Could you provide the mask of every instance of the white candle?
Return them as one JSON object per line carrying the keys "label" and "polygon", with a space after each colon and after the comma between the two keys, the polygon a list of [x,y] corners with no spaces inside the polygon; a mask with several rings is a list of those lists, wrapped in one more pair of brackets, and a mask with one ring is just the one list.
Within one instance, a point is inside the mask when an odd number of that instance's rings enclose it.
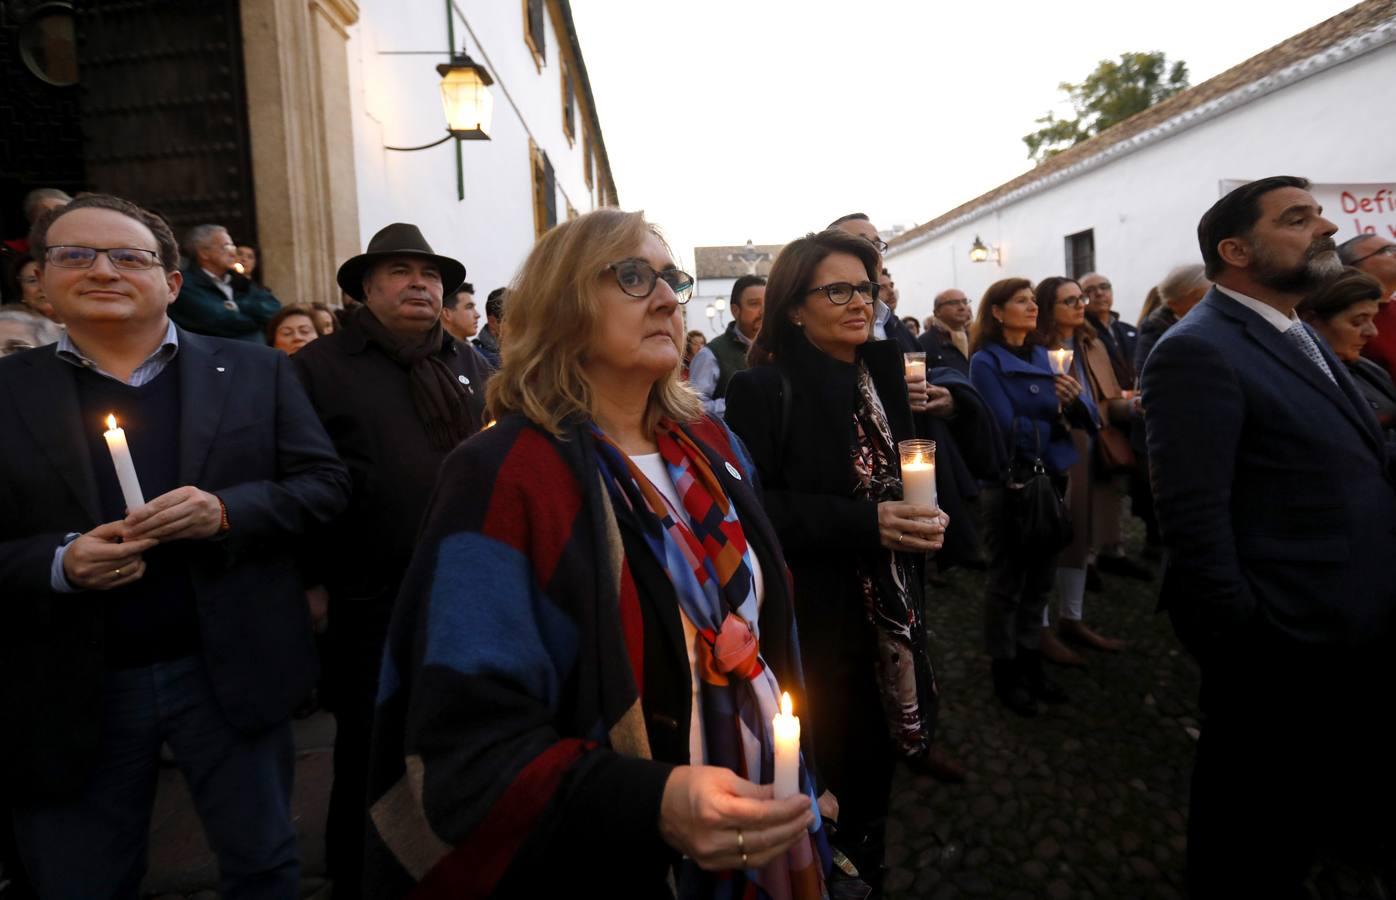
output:
{"label": "white candle", "polygon": [[937,508],[937,499],[934,461],[925,459],[918,455],[902,465],[902,476],[904,496],[905,501],[919,505]]}
{"label": "white candle", "polygon": [[920,352],[916,353],[904,353],[904,366],[905,376],[909,379],[919,376],[921,380],[925,381],[926,369],[925,352]]}
{"label": "white candle", "polygon": [[1049,355],[1051,359],[1054,373],[1060,375],[1069,374],[1074,358],[1074,351],[1062,348],[1049,351]]}
{"label": "white candle", "polygon": [[793,715],[790,696],[787,692],[782,694],[780,711],[773,717],[773,732],[775,740],[773,782],[775,799],[779,800],[800,794],[799,779],[800,751],[800,719]]}
{"label": "white candle", "polygon": [[144,504],[143,495],[127,443],[124,429],[118,427],[114,415],[109,415],[106,420],[108,429],[104,434],[112,459],[128,512]]}

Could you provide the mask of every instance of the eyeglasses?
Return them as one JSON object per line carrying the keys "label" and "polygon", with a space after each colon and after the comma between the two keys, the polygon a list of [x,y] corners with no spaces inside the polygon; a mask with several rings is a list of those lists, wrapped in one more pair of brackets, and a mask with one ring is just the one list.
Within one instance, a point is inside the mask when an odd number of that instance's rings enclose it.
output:
{"label": "eyeglasses", "polygon": [[855,292],[864,294],[871,301],[876,301],[879,294],[880,286],[876,283],[867,281],[856,284],[845,282],[837,282],[821,286],[808,290],[806,294],[823,292],[832,304],[841,306],[849,303],[852,299]]}
{"label": "eyeglasses", "polygon": [[627,259],[607,266],[606,269],[615,272],[618,285],[626,295],[638,299],[648,298],[653,292],[658,282],[662,281],[670,287],[680,304],[686,304],[691,296],[695,283],[693,277],[673,267],[657,271],[645,261],[637,259]]}
{"label": "eyeglasses", "polygon": [[1080,295],[1075,296],[1059,301],[1060,304],[1069,308],[1079,308],[1083,303],[1085,298]]}
{"label": "eyeglasses", "polygon": [[1361,257],[1352,260],[1348,265],[1353,266],[1368,259],[1378,256],[1384,255],[1389,256],[1396,256],[1396,244],[1388,244],[1376,250]]}
{"label": "eyeglasses", "polygon": [[1090,295],[1113,290],[1110,282],[1099,282],[1083,289],[1085,294]]}
{"label": "eyeglasses", "polygon": [[45,258],[48,264],[62,268],[79,269],[92,268],[99,254],[106,254],[111,263],[115,268],[127,270],[147,270],[159,264],[159,258],[156,252],[138,248],[97,248],[61,245],[47,248]]}
{"label": "eyeglasses", "polygon": [[880,254],[885,252],[888,248],[887,242],[879,238],[870,238],[864,237],[864,239],[869,241],[878,251]]}

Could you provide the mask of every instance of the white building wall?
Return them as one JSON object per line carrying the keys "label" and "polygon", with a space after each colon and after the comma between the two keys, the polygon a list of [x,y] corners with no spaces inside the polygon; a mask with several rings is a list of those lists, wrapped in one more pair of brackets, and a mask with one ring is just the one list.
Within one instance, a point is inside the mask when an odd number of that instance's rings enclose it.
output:
{"label": "white building wall", "polygon": [[[1396,79],[1396,43],[1381,48],[1317,74],[1020,201],[967,222],[918,245],[890,250],[886,262],[899,289],[899,315],[928,316],[935,293],[952,286],[965,291],[975,308],[987,285],[1003,277],[1020,276],[1036,281],[1065,272],[1065,236],[1089,229],[1094,231],[1096,269],[1113,281],[1116,310],[1132,322],[1148,292],[1174,265],[1201,261],[1195,229],[1201,214],[1221,196],[1220,183],[1227,179],[1249,180],[1275,174],[1299,174],[1317,183],[1390,182],[1396,175],[1396,117],[1378,113],[1371,104],[1372,91]],[[976,235],[1002,250],[1003,265],[970,262],[968,253]],[[1338,239],[1353,235],[1352,218],[1335,209],[1325,211],[1340,228]]]}
{"label": "white building wall", "polygon": [[[493,0],[458,0],[453,4],[455,49],[465,48],[495,78],[493,121],[489,141],[461,142],[465,197],[458,200],[455,140],[428,150],[407,153],[384,150],[384,146],[417,146],[440,138],[446,129],[435,65],[446,60],[449,47],[446,0],[360,0],[360,22],[350,34],[349,67],[360,230],[363,244],[384,225],[399,221],[416,223],[436,251],[459,258],[467,267],[467,278],[481,295],[510,281],[535,241],[530,137],[548,155],[557,176],[557,221],[566,221],[568,202],[580,213],[597,207],[598,192],[585,184],[583,126],[585,115],[578,79],[574,143],[570,146],[563,129],[560,62],[566,41],[547,14],[546,61],[540,72],[526,43],[523,4]],[[442,51],[440,56],[384,55],[382,51]]]}

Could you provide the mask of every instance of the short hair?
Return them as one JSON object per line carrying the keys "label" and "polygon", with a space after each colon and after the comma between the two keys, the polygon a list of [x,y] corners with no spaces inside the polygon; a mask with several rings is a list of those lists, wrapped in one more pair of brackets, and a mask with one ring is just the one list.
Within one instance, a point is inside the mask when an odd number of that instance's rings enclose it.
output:
{"label": "short hair", "polygon": [[320,327],[313,314],[314,306],[303,304],[291,304],[280,308],[268,321],[264,330],[265,336],[268,344],[274,344],[276,333],[280,326],[286,319],[296,316],[303,316],[309,319],[316,332],[317,336],[321,334]]}
{"label": "short hair", "polygon": [[835,230],[842,224],[849,221],[870,221],[869,215],[861,212],[855,212],[838,217],[826,226],[826,230]]}
{"label": "short hair", "polygon": [[202,248],[215,233],[228,231],[225,226],[214,224],[202,224],[192,228],[186,233],[181,248],[187,260],[193,263],[197,258],[198,250]]}
{"label": "short hair", "polygon": [[23,211],[27,222],[33,223],[40,212],[40,204],[49,200],[60,200],[66,203],[72,202],[73,198],[63,190],[55,188],[37,188],[27,193],[23,200]]}
{"label": "short hair", "polygon": [[1213,280],[1227,268],[1218,250],[1219,243],[1226,239],[1248,237],[1261,215],[1260,198],[1272,191],[1288,187],[1308,190],[1311,184],[1307,179],[1296,176],[1272,176],[1247,183],[1227,193],[1204,213],[1198,224],[1198,239],[1207,277]]}
{"label": "short hair", "polygon": [[1351,266],[1354,260],[1361,255],[1357,247],[1364,241],[1374,238],[1382,239],[1377,233],[1363,233],[1345,240],[1336,246],[1337,252],[1342,263],[1346,266]]}
{"label": "short hair", "polygon": [[[603,207],[552,228],[537,241],[508,290],[509,314],[509,341],[499,370],[490,378],[486,391],[487,408],[494,417],[516,412],[554,435],[562,436],[565,423],[594,416],[595,395],[581,362],[600,326],[603,310],[599,288],[607,263],[634,253],[651,236],[664,240],[641,213]],[[664,417],[682,423],[697,421],[704,413],[698,396],[681,378],[678,364],[651,386],[642,426],[651,431]]]}
{"label": "short hair", "polygon": [[[1057,304],[1057,293],[1064,284],[1075,284],[1080,289],[1079,280],[1064,276],[1051,276],[1040,281],[1034,289],[1034,300],[1038,307],[1037,328],[1038,335],[1044,345],[1051,346],[1057,343],[1057,334],[1055,320],[1055,308]],[[1095,336],[1095,332],[1087,320],[1077,327],[1074,333],[1075,339],[1088,341]]]}
{"label": "short hair", "polygon": [[902,318],[902,321],[914,335],[919,335],[922,329],[921,323],[915,316],[907,316]]}
{"label": "short hair", "polygon": [[947,295],[952,291],[963,292],[953,288],[949,288],[937,293],[933,299],[933,310],[939,308],[943,303],[947,302],[951,299],[959,299],[957,298],[948,298]]}
{"label": "short hair", "polygon": [[[971,355],[991,344],[1004,344],[1003,325],[992,314],[992,308],[1002,308],[1015,294],[1024,289],[1032,290],[1033,285],[1028,279],[1017,277],[1000,280],[991,284],[986,290],[980,301],[972,331],[971,342]],[[1029,330],[1024,343],[1039,343],[1038,336],[1035,330]]]}
{"label": "short hair", "polygon": [[459,295],[463,293],[468,293],[474,296],[474,289],[471,283],[465,281],[459,289],[443,297],[443,308],[453,310],[459,305]]}
{"label": "short hair", "polygon": [[8,306],[0,309],[0,322],[16,322],[30,327],[33,343],[37,347],[55,343],[61,338],[61,329],[53,322],[40,314],[25,307],[14,307]]}
{"label": "short hair", "polygon": [[766,277],[753,274],[749,274],[738,277],[733,285],[730,296],[730,307],[734,312],[740,308],[740,301],[746,290],[754,286],[764,286],[768,283]]}
{"label": "short hair", "polygon": [[29,233],[30,251],[43,268],[48,247],[47,235],[54,222],[64,216],[82,209],[107,209],[121,214],[138,222],[151,231],[157,243],[157,252],[161,265],[167,272],[177,270],[179,266],[179,250],[172,231],[164,219],[122,198],[103,194],[87,194],[76,199],[64,206],[47,210],[34,224]]}
{"label": "short hair", "polygon": [[491,291],[488,296],[485,306],[485,310],[487,317],[491,317],[497,319],[502,320],[504,313],[504,307],[505,297],[508,289],[505,287],[500,287]]}
{"label": "short hair", "polygon": [[1356,268],[1347,267],[1342,274],[1307,297],[1299,304],[1296,311],[1307,322],[1327,322],[1357,303],[1367,301],[1380,302],[1385,294],[1381,283],[1374,277]]}
{"label": "short hair", "polygon": [[851,255],[861,263],[869,280],[875,283],[880,255],[871,242],[834,228],[818,233],[811,233],[784,246],[772,266],[768,278],[766,301],[760,330],[747,356],[752,365],[762,364],[787,353],[800,341],[804,341],[803,330],[790,321],[790,313],[806,301],[815,270],[824,259],[838,253]]}
{"label": "short hair", "polygon": [[1181,265],[1173,268],[1157,286],[1162,304],[1170,305],[1198,288],[1210,284],[1203,265],[1194,263]]}

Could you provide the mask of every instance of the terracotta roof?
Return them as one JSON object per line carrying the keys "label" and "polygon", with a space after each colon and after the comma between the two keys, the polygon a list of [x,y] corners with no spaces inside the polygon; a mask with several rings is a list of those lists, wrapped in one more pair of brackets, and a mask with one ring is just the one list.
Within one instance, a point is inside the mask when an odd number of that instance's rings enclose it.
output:
{"label": "terracotta roof", "polygon": [[1263,79],[1267,76],[1314,56],[1340,42],[1364,33],[1396,17],[1396,3],[1391,0],[1364,0],[1349,9],[1254,56],[1206,81],[1138,113],[1101,133],[1046,160],[1032,169],[984,194],[900,235],[889,244],[894,249],[998,199],[1079,164],[1168,121]]}
{"label": "terracotta roof", "polygon": [[[731,257],[744,251],[746,245],[694,247],[695,269],[695,277],[701,279],[736,278],[749,273],[751,269],[746,262]],[[757,262],[756,274],[768,276],[773,261],[784,245],[755,245],[753,250],[768,255],[767,259]]]}

